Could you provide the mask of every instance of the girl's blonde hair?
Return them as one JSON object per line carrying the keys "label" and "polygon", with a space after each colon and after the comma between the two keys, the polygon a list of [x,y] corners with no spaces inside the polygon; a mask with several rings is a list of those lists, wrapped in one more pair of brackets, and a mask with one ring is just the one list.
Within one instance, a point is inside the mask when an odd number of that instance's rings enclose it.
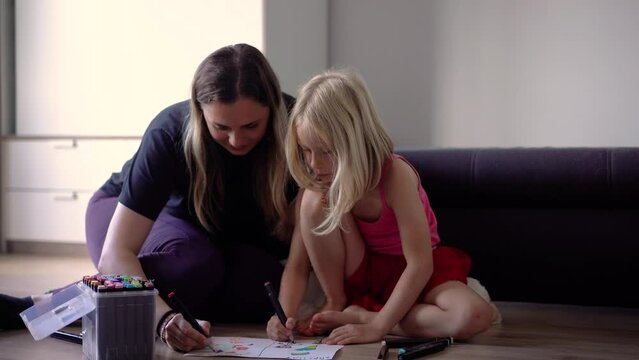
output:
{"label": "girl's blonde hair", "polygon": [[[380,181],[383,164],[393,156],[393,144],[382,124],[372,101],[372,97],[363,80],[355,72],[343,71],[329,71],[314,77],[301,88],[291,116],[285,144],[287,162],[292,176],[302,188],[326,192],[326,219],[313,231],[318,235],[325,235],[340,227],[342,216],[351,210],[357,201],[366,193],[376,188]],[[306,164],[300,148],[297,130],[301,127],[314,134],[333,154],[333,179],[329,187],[317,181],[313,173]]]}
{"label": "girl's blonde hair", "polygon": [[238,44],[219,49],[205,58],[196,70],[191,87],[190,114],[185,126],[185,133],[183,145],[186,162],[190,175],[190,193],[198,220],[208,231],[214,233],[222,229],[220,218],[225,205],[224,190],[225,164],[222,147],[213,141],[206,125],[201,106],[212,102],[233,103],[240,97],[249,98],[269,108],[270,114],[267,130],[263,138],[253,151],[253,191],[268,225],[274,234],[281,238],[287,236],[287,217],[286,184],[289,176],[285,164],[285,156],[282,144],[285,136],[287,115],[278,80],[268,62],[259,50],[247,44]]}

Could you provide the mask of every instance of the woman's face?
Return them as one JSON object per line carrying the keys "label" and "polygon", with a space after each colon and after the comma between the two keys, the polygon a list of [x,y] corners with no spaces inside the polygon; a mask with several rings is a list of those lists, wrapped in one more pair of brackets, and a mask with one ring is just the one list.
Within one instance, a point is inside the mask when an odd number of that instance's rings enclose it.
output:
{"label": "woman's face", "polygon": [[242,156],[248,154],[263,138],[266,132],[270,115],[269,108],[252,99],[241,97],[234,102],[226,104],[214,101],[208,104],[202,105],[202,110],[207,127],[213,139],[230,153],[236,156]]}

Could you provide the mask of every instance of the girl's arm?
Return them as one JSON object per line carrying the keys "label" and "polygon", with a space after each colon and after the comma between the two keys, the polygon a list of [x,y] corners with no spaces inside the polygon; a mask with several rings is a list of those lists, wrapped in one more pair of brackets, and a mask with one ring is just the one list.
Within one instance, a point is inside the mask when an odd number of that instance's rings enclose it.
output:
{"label": "girl's arm", "polygon": [[288,259],[281,280],[279,295],[279,300],[288,319],[286,327],[282,326],[276,316],[273,316],[267,324],[267,332],[270,338],[277,340],[284,340],[288,338],[297,321],[295,318],[302,302],[308,283],[308,278],[311,267],[309,258],[304,245],[299,227],[299,209],[301,202],[301,190],[295,202],[295,226],[291,242],[291,246]]}
{"label": "girl's arm", "polygon": [[279,298],[285,313],[289,318],[296,316],[302,302],[308,283],[308,278],[310,271],[310,261],[303,242],[301,238],[301,234],[299,230],[296,226],[292,239],[291,247],[288,260],[282,276]]}
{"label": "girl's arm", "polygon": [[418,179],[412,168],[402,160],[393,160],[393,164],[388,174],[384,189],[389,207],[393,209],[398,223],[402,246],[407,265],[388,300],[371,324],[380,329],[386,334],[405,316],[412,307],[432,274],[433,269],[431,241],[429,226],[423,206],[420,199],[418,188]]}

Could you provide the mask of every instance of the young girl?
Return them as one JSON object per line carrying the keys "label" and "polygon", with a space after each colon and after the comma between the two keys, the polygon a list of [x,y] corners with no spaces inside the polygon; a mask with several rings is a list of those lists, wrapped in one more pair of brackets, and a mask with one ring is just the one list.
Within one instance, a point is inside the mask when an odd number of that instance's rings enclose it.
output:
{"label": "young girl", "polygon": [[[392,141],[382,126],[367,88],[358,76],[345,72],[327,72],[312,79],[302,88],[292,113],[285,145],[288,164],[292,175],[303,190],[297,198],[297,225],[293,237],[289,259],[282,278],[280,300],[288,319],[284,327],[275,316],[268,322],[267,331],[272,340],[288,339],[294,329],[306,335],[317,335],[333,330],[324,342],[331,344],[364,343],[378,341],[388,334],[416,337],[432,337],[449,336],[464,339],[486,330],[490,325],[493,312],[491,305],[465,284],[471,263],[469,257],[460,250],[440,245],[436,219],[415,169],[403,158],[394,154]],[[298,322],[296,318],[312,265],[327,299],[322,309],[310,318]]]}

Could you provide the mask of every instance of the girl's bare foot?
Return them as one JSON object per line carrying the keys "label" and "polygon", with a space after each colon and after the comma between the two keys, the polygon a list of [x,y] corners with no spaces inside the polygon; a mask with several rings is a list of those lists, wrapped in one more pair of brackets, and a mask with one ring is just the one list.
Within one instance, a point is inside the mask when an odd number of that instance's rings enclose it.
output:
{"label": "girl's bare foot", "polygon": [[328,310],[320,312],[312,316],[309,327],[314,333],[318,335],[326,333],[340,326],[348,324],[357,324],[366,323],[372,320],[376,313],[368,311],[358,306],[352,305],[342,311],[338,311]]}
{"label": "girl's bare foot", "polygon": [[338,303],[329,299],[327,299],[325,303],[318,309],[309,316],[303,320],[299,320],[296,326],[296,331],[304,336],[310,337],[319,336],[324,332],[317,332],[311,327],[312,319],[316,316],[324,312],[341,312],[345,305],[341,302]]}

